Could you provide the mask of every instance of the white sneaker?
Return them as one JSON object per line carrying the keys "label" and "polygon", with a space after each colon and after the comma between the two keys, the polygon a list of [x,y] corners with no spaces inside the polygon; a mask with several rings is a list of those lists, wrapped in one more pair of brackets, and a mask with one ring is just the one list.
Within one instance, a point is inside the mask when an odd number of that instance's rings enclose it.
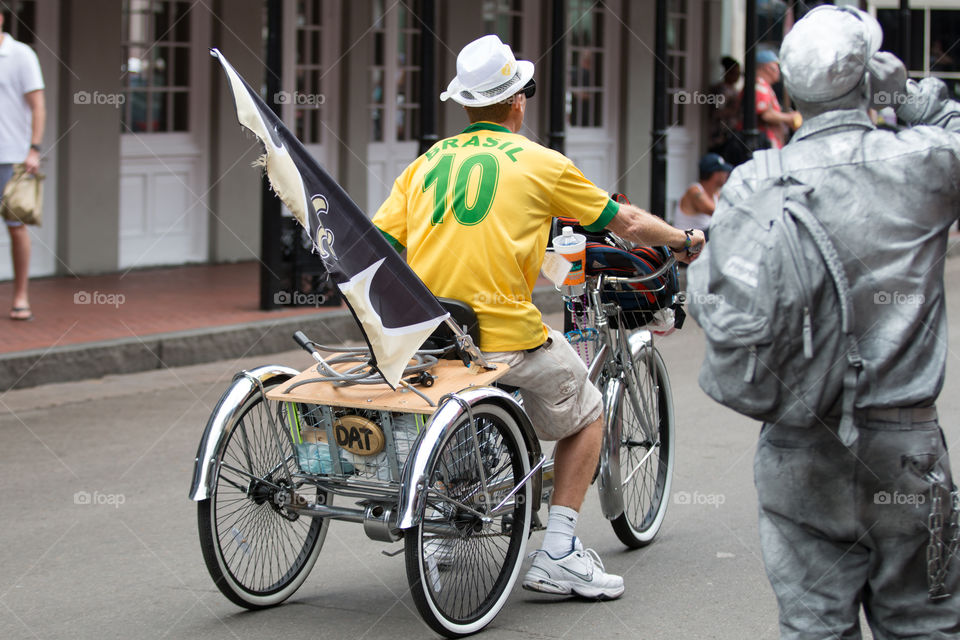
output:
{"label": "white sneaker", "polygon": [[554,558],[542,549],[533,553],[534,561],[524,578],[522,586],[528,590],[558,595],[566,595],[575,594],[583,598],[600,599],[616,599],[624,593],[624,584],[621,576],[606,573],[602,563],[595,551],[591,549],[584,549],[578,538],[574,538],[574,550],[560,558]]}

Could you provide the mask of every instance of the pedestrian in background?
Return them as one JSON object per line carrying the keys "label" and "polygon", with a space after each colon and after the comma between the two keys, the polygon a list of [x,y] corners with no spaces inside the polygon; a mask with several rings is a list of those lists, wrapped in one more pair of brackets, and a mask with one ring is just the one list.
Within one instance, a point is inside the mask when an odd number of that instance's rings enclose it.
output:
{"label": "pedestrian in background", "polygon": [[757,66],[756,71],[755,102],[758,129],[769,141],[772,148],[780,149],[785,145],[790,128],[796,129],[800,124],[799,114],[795,111],[783,112],[779,101],[773,87],[780,79],[781,75],[780,65],[776,53],[768,49],[762,49],[757,52],[756,59]]}
{"label": "pedestrian in background", "polygon": [[740,117],[740,88],[741,70],[739,62],[730,56],[725,56],[720,60],[723,68],[723,76],[720,82],[710,87],[709,92],[714,100],[713,108],[709,113],[709,151],[722,155],[726,145],[738,128]]}
{"label": "pedestrian in background", "polygon": [[[0,11],[0,194],[14,172],[14,165],[22,163],[27,173],[37,173],[40,163],[40,145],[43,137],[45,118],[44,83],[38,59],[32,48],[16,40],[8,33],[3,32],[3,13]],[[28,228],[19,221],[5,220],[10,237],[14,276],[14,293],[9,317],[14,320],[29,320],[33,318],[28,295],[28,285],[31,244]]]}

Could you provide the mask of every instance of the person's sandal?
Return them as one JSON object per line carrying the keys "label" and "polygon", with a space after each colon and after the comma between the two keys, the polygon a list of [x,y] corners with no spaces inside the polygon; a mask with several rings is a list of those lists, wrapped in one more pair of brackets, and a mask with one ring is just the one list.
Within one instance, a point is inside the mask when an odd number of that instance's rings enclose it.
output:
{"label": "person's sandal", "polygon": [[[30,307],[12,307],[10,313],[10,319],[16,321],[32,321],[34,317]],[[16,315],[25,313],[27,315]]]}

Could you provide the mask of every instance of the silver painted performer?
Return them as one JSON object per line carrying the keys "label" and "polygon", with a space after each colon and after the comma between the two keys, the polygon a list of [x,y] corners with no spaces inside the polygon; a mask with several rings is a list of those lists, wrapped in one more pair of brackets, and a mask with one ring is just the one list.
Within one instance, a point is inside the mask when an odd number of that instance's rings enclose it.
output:
{"label": "silver painted performer", "polygon": [[[864,359],[866,384],[857,394],[857,439],[848,447],[840,442],[837,423],[805,429],[764,424],[754,464],[760,511],[760,536],[766,570],[778,600],[782,638],[860,638],[859,615],[861,605],[876,638],[960,638],[960,562],[956,556],[956,498],[945,443],[934,405],[943,385],[947,348],[943,273],[948,231],[960,213],[960,105],[948,99],[941,80],[908,81],[902,61],[879,49],[883,35],[875,19],[855,9],[823,6],[803,17],[786,37],[779,53],[786,87],[803,117],[803,125],[782,152],[784,172],[814,187],[809,208],[831,234],[851,283],[857,334]],[[717,217],[760,187],[754,161],[735,170],[721,195]],[[900,122],[914,125],[898,132],[876,129],[867,114],[870,105],[894,105]]]}

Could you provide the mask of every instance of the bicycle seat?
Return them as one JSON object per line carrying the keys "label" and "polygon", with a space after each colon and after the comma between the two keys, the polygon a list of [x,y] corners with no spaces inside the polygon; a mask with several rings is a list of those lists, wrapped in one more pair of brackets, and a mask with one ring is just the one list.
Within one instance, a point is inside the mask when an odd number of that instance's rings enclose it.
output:
{"label": "bicycle seat", "polygon": [[[466,327],[466,331],[478,348],[480,347],[480,337],[477,317],[471,306],[464,302],[456,299],[438,297],[437,299],[441,306],[451,315],[451,319],[460,327]],[[424,343],[421,349],[443,349],[456,344],[452,330],[444,323],[437,327]],[[444,359],[463,359],[456,348],[443,355]]]}

